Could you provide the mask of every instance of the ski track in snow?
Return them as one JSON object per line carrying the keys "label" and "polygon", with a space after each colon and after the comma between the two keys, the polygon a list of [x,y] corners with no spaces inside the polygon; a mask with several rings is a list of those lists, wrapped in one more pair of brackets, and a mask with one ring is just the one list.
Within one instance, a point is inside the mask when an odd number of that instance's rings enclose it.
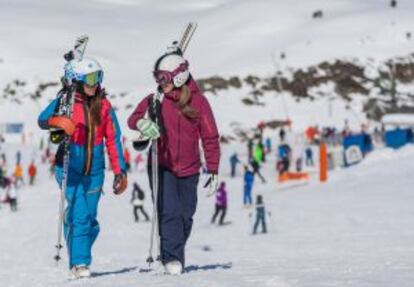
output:
{"label": "ski track in snow", "polygon": [[[264,195],[265,204],[272,215],[268,220],[269,234],[251,236],[252,222],[248,215],[253,210],[242,207],[242,180],[240,176],[235,179],[228,179],[227,159],[231,149],[224,146],[221,173],[227,184],[229,192],[229,209],[226,219],[232,223],[223,227],[212,226],[209,222],[213,212],[214,199],[205,197],[203,190],[199,190],[199,202],[192,235],[187,246],[187,273],[177,277],[158,275],[148,271],[146,261],[150,228],[150,223],[133,223],[130,201],[130,190],[119,198],[111,193],[112,175],[108,174],[104,195],[101,200],[98,218],[101,225],[101,233],[93,249],[94,258],[92,268],[93,278],[75,281],[68,280],[67,262],[64,248],[62,262],[56,267],[53,260],[56,231],[58,204],[57,186],[47,173],[45,166],[41,166],[37,185],[33,189],[25,187],[20,190],[19,212],[14,214],[4,205],[0,210],[0,287],[43,286],[212,286],[307,286],[376,286],[412,286],[414,262],[413,232],[414,216],[412,182],[411,176],[414,165],[414,147],[410,146],[399,151],[381,150],[370,155],[364,163],[346,170],[330,172],[330,182],[324,185],[312,182],[306,185],[284,190],[272,180],[274,162],[270,156],[264,172],[270,182],[263,184],[256,179],[254,193]],[[137,179],[148,192],[148,183],[144,172],[130,174],[130,183]],[[26,162],[33,156],[32,148],[25,147],[23,157]],[[9,154],[14,155],[15,147],[9,147]],[[147,199],[146,208],[150,207]]]}

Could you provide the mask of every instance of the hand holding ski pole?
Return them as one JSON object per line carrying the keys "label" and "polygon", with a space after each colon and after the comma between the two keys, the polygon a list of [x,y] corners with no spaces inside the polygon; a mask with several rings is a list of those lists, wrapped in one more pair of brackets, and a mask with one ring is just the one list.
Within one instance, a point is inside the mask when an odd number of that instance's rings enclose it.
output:
{"label": "hand holding ski pole", "polygon": [[143,136],[148,139],[153,140],[154,140],[160,137],[160,131],[159,127],[156,123],[149,119],[140,119],[137,124],[137,127]]}
{"label": "hand holding ski pole", "polygon": [[120,195],[121,194],[126,190],[127,186],[127,176],[123,171],[122,173],[115,175],[114,180],[113,186],[114,192],[116,195]]}

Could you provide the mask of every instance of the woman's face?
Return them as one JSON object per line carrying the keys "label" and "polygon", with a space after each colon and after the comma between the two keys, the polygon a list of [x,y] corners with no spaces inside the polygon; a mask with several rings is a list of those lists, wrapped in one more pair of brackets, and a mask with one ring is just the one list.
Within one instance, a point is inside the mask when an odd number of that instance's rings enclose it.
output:
{"label": "woman's face", "polygon": [[161,86],[164,93],[167,93],[171,92],[174,88],[174,87],[173,83],[167,83],[169,84],[163,85]]}
{"label": "woman's face", "polygon": [[96,93],[96,92],[98,85],[96,85],[92,87],[91,87],[87,85],[83,85],[83,88],[86,95],[90,96],[94,96]]}

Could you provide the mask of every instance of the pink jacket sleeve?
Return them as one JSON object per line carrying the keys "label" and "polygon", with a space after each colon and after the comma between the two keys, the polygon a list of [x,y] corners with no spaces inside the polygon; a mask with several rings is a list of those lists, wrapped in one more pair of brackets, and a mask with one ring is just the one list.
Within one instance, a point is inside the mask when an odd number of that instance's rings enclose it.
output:
{"label": "pink jacket sleeve", "polygon": [[219,135],[214,116],[212,111],[210,105],[205,97],[201,95],[202,103],[201,101],[200,118],[200,124],[199,128],[202,145],[207,165],[208,172],[214,173],[218,173],[219,162],[220,158],[220,154]]}
{"label": "pink jacket sleeve", "polygon": [[146,97],[137,105],[137,106],[131,115],[129,116],[128,121],[128,127],[132,130],[138,130],[137,127],[137,122],[144,117],[148,109],[148,102],[150,95]]}

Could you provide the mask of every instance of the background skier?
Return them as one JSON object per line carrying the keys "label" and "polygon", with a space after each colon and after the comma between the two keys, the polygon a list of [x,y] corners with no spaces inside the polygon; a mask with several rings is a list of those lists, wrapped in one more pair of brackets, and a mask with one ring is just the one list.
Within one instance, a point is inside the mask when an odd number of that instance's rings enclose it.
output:
{"label": "background skier", "polygon": [[252,191],[254,180],[254,172],[247,167],[249,166],[244,166],[245,170],[244,177],[244,185],[243,202],[245,207],[248,207],[252,205]]}
{"label": "background skier", "polygon": [[226,215],[227,209],[227,194],[225,182],[221,182],[216,194],[216,198],[215,211],[212,218],[211,223],[214,224],[217,217],[220,213],[219,225],[224,225],[224,220]]}
{"label": "background skier", "polygon": [[133,213],[135,221],[136,222],[140,221],[139,220],[139,214],[138,216],[139,210],[144,216],[146,221],[149,221],[149,217],[145,210],[144,209],[144,204],[145,194],[144,192],[138,184],[139,183],[134,182],[131,201],[130,201],[133,206]]}
{"label": "background skier", "polygon": [[[255,204],[256,212],[256,219],[253,230],[253,234],[257,234],[257,232],[260,225],[262,229],[262,233],[267,233],[266,217],[266,213],[265,206],[264,204],[262,195],[258,195],[256,198],[256,206]],[[268,213],[269,215],[271,214],[269,213]]]}
{"label": "background skier", "polygon": [[238,157],[238,155],[239,154],[235,153],[230,157],[231,173],[231,177],[235,177],[236,173],[236,168],[238,163],[240,163],[240,161]]}
{"label": "background skier", "polygon": [[[140,131],[142,138],[142,146],[148,145],[150,140],[158,139],[159,187],[158,209],[161,243],[161,262],[165,267],[165,271],[170,274],[180,274],[185,266],[184,249],[192,229],[193,217],[196,210],[197,200],[197,184],[199,180],[200,162],[199,142],[201,141],[208,171],[208,187],[210,192],[214,192],[217,188],[218,182],[217,176],[220,156],[219,137],[214,117],[209,104],[189,72],[189,64],[179,51],[165,54],[156,61],[153,74],[158,85],[158,92],[162,95],[161,103],[155,104],[158,108],[154,110],[153,94],[146,97],[140,102],[128,120],[128,124],[131,129]],[[154,122],[157,115],[160,120],[158,125]],[[151,118],[144,117],[148,111]],[[151,166],[148,172],[151,176]],[[151,158],[147,162],[151,164]]]}
{"label": "background skier", "polygon": [[37,168],[33,160],[29,166],[28,170],[29,180],[29,184],[32,185],[34,184],[37,172]]}

